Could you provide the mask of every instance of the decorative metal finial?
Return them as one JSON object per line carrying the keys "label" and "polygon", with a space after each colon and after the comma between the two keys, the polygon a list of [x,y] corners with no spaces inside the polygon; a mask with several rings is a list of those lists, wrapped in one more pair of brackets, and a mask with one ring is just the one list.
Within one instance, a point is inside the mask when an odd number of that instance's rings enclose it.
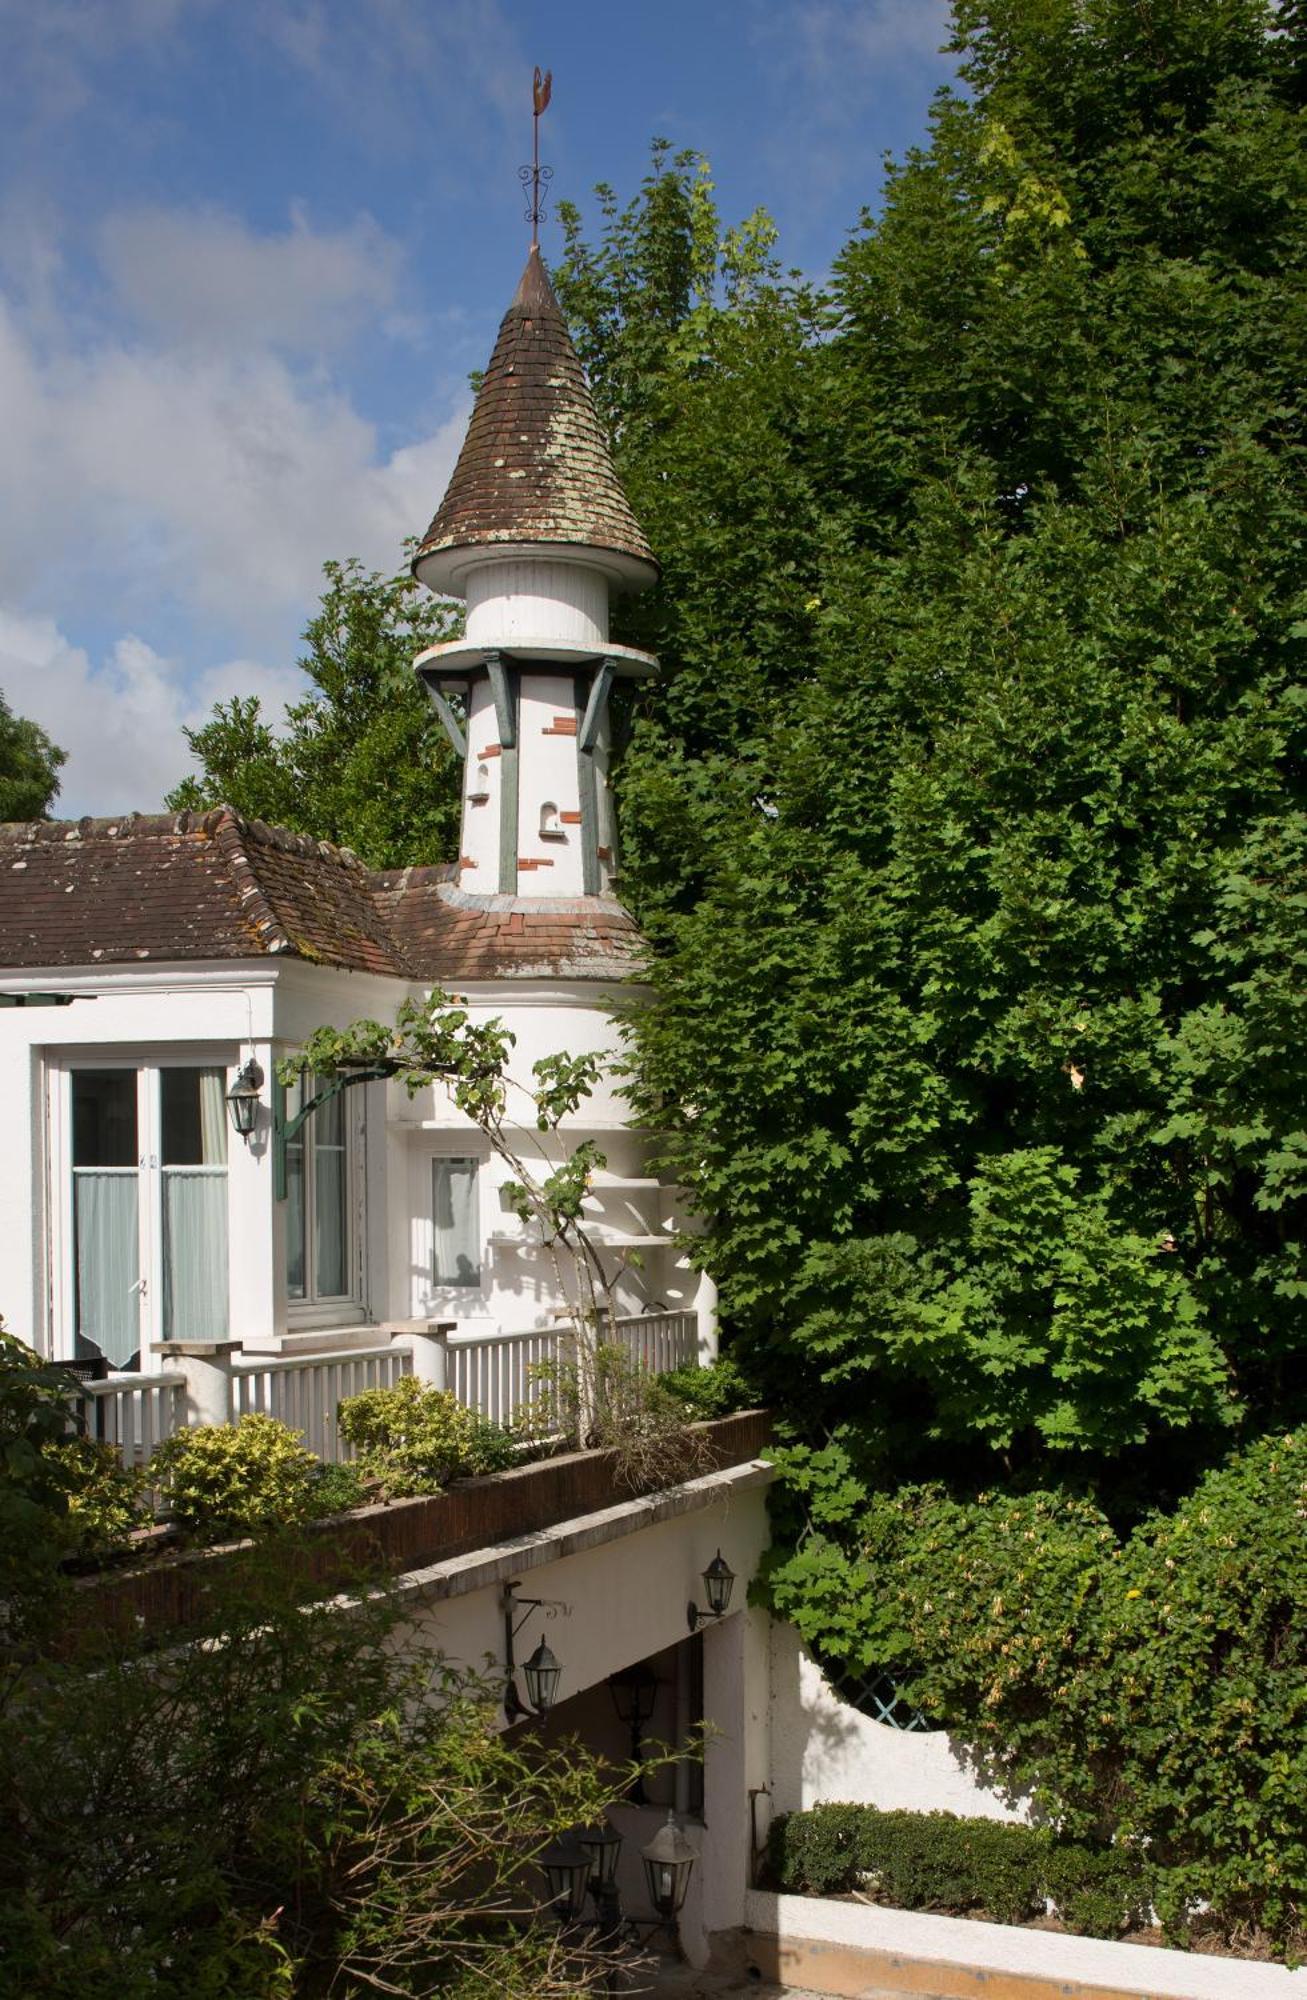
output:
{"label": "decorative metal finial", "polygon": [[552,71],[542,72],[538,65],[534,68],[533,87],[533,160],[531,165],[519,167],[519,179],[530,198],[524,217],[532,224],[531,248],[538,249],[539,226],[545,215],[548,184],[553,178],[553,168],[541,166],[539,156],[539,120],[550,102],[552,91]]}

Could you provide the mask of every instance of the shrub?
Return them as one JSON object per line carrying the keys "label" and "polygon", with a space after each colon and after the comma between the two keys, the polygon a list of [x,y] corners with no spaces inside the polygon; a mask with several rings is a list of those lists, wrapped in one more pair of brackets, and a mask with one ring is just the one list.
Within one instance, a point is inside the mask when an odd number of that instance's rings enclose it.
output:
{"label": "shrub", "polygon": [[332,1464],[320,1463],[316,1469],[313,1494],[315,1512],[324,1516],[340,1514],[366,1503],[369,1497],[367,1478],[357,1464],[345,1462]]}
{"label": "shrub", "polygon": [[693,1364],[662,1373],[657,1378],[659,1385],[679,1400],[693,1417],[703,1420],[724,1416],[749,1407],[755,1398],[742,1372],[731,1357],[721,1357],[706,1368]]}
{"label": "shrub", "polygon": [[248,1535],[305,1522],[323,1511],[318,1502],[318,1462],[286,1424],[265,1415],[251,1412],[232,1425],[199,1426],[181,1431],[164,1441],[151,1457],[147,1477],[159,1488],[168,1514],[184,1528],[207,1542]]}
{"label": "shrub", "polygon": [[778,1818],[769,1831],[768,1858],[771,1874],[781,1888],[796,1893],[829,1894],[870,1888],[882,1902],[898,1908],[960,1914],[979,1912],[999,1923],[1017,1923],[1042,1914],[1050,1901],[1071,1929],[1098,1936],[1115,1937],[1144,1915],[1149,1901],[1138,1856],[1128,1850],[1059,1841],[1043,1828],[935,1812],[881,1811],[870,1805],[831,1803]]}
{"label": "shrub", "polygon": [[638,1492],[684,1479],[702,1468],[706,1456],[700,1439],[688,1429],[686,1404],[643,1366],[639,1358],[617,1344],[601,1342],[576,1358],[539,1363],[532,1369],[533,1401],[518,1417],[524,1435],[539,1442],[563,1437],[572,1447],[604,1449],[614,1454],[614,1483]]}
{"label": "shrub", "polygon": [[67,1501],[66,1523],[69,1555],[75,1559],[95,1559],[120,1553],[127,1547],[130,1534],[146,1520],[145,1495],[147,1480],[144,1470],[124,1466],[116,1450],[107,1444],[79,1436],[46,1448],[64,1481]]}
{"label": "shrub", "polygon": [[[908,1697],[970,1745],[987,1777],[1014,1798],[1025,1791],[1064,1837],[1120,1854],[1147,1852],[1153,1904],[1170,1936],[1182,1942],[1200,1905],[1203,1929],[1235,1937],[1254,1927],[1282,1949],[1299,1949],[1307,1920],[1307,1622],[1307,1441],[1291,1435],[1257,1440],[1208,1475],[1175,1511],[1150,1515],[1125,1537],[1087,1500],[1053,1491],[958,1500],[932,1486],[876,1498],[772,1567],[772,1603],[793,1614],[807,1642],[854,1669],[912,1659]],[[1103,1862],[1099,1880],[1077,1892],[1067,1921],[1097,1929],[1136,1892]]]}
{"label": "shrub", "polygon": [[453,1395],[405,1375],[392,1387],[366,1391],[342,1401],[336,1414],[340,1432],[354,1448],[361,1471],[380,1482],[389,1498],[435,1493],[455,1478],[497,1469],[513,1461],[515,1442],[504,1430],[467,1410]]}

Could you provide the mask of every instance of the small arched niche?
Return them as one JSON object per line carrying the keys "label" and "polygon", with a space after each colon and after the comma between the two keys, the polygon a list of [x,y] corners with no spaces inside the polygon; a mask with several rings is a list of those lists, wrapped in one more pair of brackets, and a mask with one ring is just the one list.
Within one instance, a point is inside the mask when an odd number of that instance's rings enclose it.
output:
{"label": "small arched niche", "polygon": [[553,842],[566,842],[567,834],[560,821],[557,805],[552,802],[546,802],[541,806],[539,829],[539,837],[542,841]]}

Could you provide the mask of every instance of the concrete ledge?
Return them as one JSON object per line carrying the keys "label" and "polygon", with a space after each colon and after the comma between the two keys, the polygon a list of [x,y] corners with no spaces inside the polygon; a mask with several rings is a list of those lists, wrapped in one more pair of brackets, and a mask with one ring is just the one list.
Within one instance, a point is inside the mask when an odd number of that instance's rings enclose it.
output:
{"label": "concrete ledge", "polygon": [[856,2000],[1038,2000],[1307,2000],[1307,1968],[1292,1971],[1279,1965],[1178,1951],[832,1900],[749,1891],[745,1904],[746,1942],[755,1978]]}

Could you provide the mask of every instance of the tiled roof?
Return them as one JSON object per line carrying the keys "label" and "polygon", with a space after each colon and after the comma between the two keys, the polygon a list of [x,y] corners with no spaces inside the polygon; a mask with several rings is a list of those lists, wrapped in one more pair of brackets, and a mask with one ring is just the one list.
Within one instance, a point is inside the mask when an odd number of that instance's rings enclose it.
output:
{"label": "tiled roof", "polygon": [[413,561],[418,574],[425,559],[442,550],[502,543],[546,543],[607,549],[652,565],[653,556],[623,491],[578,358],[537,249],[532,249],[516,294],[501,325],[495,349],[478,394],[465,441],[446,493]]}
{"label": "tiled roof", "polygon": [[624,977],[638,960],[638,932],[621,907],[601,897],[515,906],[508,898],[473,899],[453,888],[450,870],[371,871],[349,851],[244,818],[222,805],[208,812],[0,825],[0,969],[76,967],[290,955],[310,962],[448,986],[478,979],[543,976],[604,979]]}
{"label": "tiled roof", "polygon": [[507,896],[473,897],[454,887],[454,869],[414,868],[377,875],[378,901],[416,976],[438,983],[536,977],[620,980],[639,970],[643,942],[632,918],[613,899],[597,897],[519,901]]}

